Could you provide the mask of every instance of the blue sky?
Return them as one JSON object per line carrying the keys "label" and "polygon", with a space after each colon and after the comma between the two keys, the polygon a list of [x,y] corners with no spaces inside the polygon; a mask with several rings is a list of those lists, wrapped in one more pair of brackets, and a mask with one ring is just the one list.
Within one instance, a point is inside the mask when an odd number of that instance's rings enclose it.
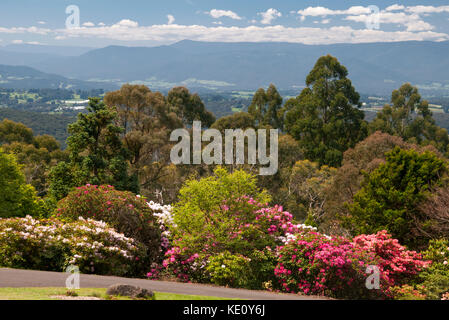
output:
{"label": "blue sky", "polygon": [[[0,0],[0,45],[27,43],[37,44],[85,46],[97,47],[114,44],[135,46],[139,45],[150,46],[171,43],[185,39],[205,41],[225,41],[229,42],[248,41],[260,42],[269,41],[282,41],[312,44],[345,43],[416,40],[444,41],[449,39],[449,5],[447,1],[356,1],[239,0],[129,0],[125,1],[96,0]],[[65,21],[72,15],[66,13],[66,8],[70,5],[75,5],[79,10],[79,26],[76,19],[71,19],[68,26]]]}

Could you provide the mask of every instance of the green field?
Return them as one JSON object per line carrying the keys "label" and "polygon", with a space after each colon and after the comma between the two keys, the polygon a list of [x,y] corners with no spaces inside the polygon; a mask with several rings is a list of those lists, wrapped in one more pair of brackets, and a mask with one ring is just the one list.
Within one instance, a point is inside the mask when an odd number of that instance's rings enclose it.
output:
{"label": "green field", "polygon": [[[0,288],[0,300],[63,300],[53,296],[69,296],[67,288]],[[226,298],[192,295],[188,295],[169,293],[155,292],[155,300],[231,300]],[[75,296],[82,297],[93,297],[108,300],[131,300],[127,297],[111,297],[106,295],[106,289],[102,288],[83,288],[74,290]]]}

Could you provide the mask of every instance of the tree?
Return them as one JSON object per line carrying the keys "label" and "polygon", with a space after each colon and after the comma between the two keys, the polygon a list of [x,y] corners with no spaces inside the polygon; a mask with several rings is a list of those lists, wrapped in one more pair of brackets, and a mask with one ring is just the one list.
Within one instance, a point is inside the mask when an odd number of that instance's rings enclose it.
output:
{"label": "tree", "polygon": [[244,130],[250,128],[255,128],[255,121],[253,116],[248,113],[244,112],[238,112],[221,118],[220,118],[214,122],[214,124],[210,127],[218,130],[223,133],[224,133],[226,129],[242,129]]}
{"label": "tree", "polygon": [[37,216],[41,215],[41,200],[36,196],[34,188],[25,182],[25,178],[14,156],[6,153],[0,148],[0,185],[2,186],[2,190],[0,193],[0,218],[17,217],[25,217],[26,215]]}
{"label": "tree", "polygon": [[67,159],[67,153],[60,149],[60,145],[54,137],[48,135],[34,136],[32,130],[21,123],[17,123],[9,120],[4,120],[0,125],[0,132],[2,129],[9,130],[8,132],[4,131],[3,139],[4,143],[2,145],[4,152],[14,154],[17,162],[21,165],[21,169],[25,175],[25,180],[27,184],[31,184],[36,190],[38,195],[42,197],[46,195],[48,191],[48,175],[50,168],[60,161]]}
{"label": "tree", "polygon": [[276,88],[272,83],[269,87],[266,92],[263,88],[258,89],[253,97],[251,104],[248,109],[248,113],[253,116],[258,126],[268,125],[274,128],[282,129],[283,125],[282,105],[283,99],[280,95]]}
{"label": "tree", "polygon": [[324,165],[320,168],[318,164],[307,160],[302,160],[297,162],[296,162],[292,169],[288,182],[288,194],[290,197],[289,202],[293,201],[296,206],[295,214],[303,220],[307,217],[309,224],[317,224],[323,218],[324,212],[324,208],[326,201],[325,193],[331,184],[337,169]]}
{"label": "tree", "polygon": [[[129,176],[128,171],[128,154],[121,141],[120,136],[123,129],[114,124],[116,113],[107,108],[105,104],[98,98],[89,98],[88,114],[78,114],[78,120],[69,126],[68,150],[70,155],[69,167],[74,177],[72,187],[83,185],[89,183],[94,185],[107,184],[115,186],[119,190],[126,190],[138,192],[137,182],[134,176]],[[55,171],[51,173],[53,186],[58,184],[57,180],[64,180],[66,177],[58,175]]]}
{"label": "tree", "polygon": [[416,236],[413,232],[417,220],[422,221],[422,215],[418,207],[427,197],[431,188],[442,186],[442,178],[447,172],[447,166],[446,161],[439,158],[433,153],[428,151],[420,153],[412,149],[406,151],[397,147],[386,154],[386,162],[369,174],[367,174],[360,190],[354,197],[353,203],[349,205],[350,216],[343,218],[345,224],[354,234],[373,233],[383,230],[387,230],[402,243],[415,247],[426,242],[422,236]]}
{"label": "tree", "polygon": [[175,186],[173,179],[177,175],[175,167],[171,165],[170,152],[173,143],[168,140],[173,130],[184,126],[181,119],[174,112],[164,96],[159,92],[152,92],[147,86],[124,84],[120,90],[107,93],[104,99],[106,105],[117,113],[115,124],[124,129],[120,136],[130,155],[130,170],[138,176],[141,190],[144,195],[153,198],[155,193],[162,194],[165,201],[173,201],[178,187],[174,193],[171,189]]}
{"label": "tree", "polygon": [[24,125],[25,124],[15,122],[7,119],[0,122],[0,145],[2,144],[14,142],[23,142],[29,144],[33,143],[33,131],[29,128]]}
{"label": "tree", "polygon": [[322,165],[325,164],[336,167],[340,166],[344,152],[366,136],[367,132],[367,124],[364,120],[364,114],[360,109],[359,95],[347,77],[348,73],[347,69],[334,57],[329,55],[319,58],[313,69],[306,78],[306,87],[299,96],[290,100],[286,104],[286,111],[285,128],[294,138],[298,140],[305,153],[305,157]]}
{"label": "tree", "polygon": [[399,89],[392,92],[391,103],[384,106],[381,112],[379,112],[374,120],[370,125],[371,132],[380,130],[389,134],[398,136],[413,143],[424,144],[432,144],[442,152],[447,152],[447,147],[449,143],[449,138],[446,130],[436,126],[430,110],[427,100],[422,100],[417,88],[408,83],[404,83]]}
{"label": "tree", "polygon": [[168,93],[167,97],[167,101],[170,105],[172,111],[176,113],[182,120],[185,125],[190,125],[191,127],[193,121],[196,120],[201,121],[204,127],[208,127],[212,125],[215,121],[215,116],[205,108],[204,104],[198,94],[191,94],[187,88],[183,87],[176,87],[171,89]]}

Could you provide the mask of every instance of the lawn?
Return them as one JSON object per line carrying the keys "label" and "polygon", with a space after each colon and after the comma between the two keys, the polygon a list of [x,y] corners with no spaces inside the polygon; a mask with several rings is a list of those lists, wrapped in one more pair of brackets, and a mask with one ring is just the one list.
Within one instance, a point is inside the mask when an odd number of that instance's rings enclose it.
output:
{"label": "lawn", "polygon": [[[66,288],[0,288],[0,300],[61,300],[52,296],[68,296]],[[226,298],[193,295],[188,295],[169,293],[155,292],[155,300],[229,300]],[[82,289],[73,290],[77,296],[88,297],[95,297],[103,299],[112,299],[108,295],[107,297],[105,288],[80,288]],[[126,297],[111,297],[115,300],[130,300]]]}

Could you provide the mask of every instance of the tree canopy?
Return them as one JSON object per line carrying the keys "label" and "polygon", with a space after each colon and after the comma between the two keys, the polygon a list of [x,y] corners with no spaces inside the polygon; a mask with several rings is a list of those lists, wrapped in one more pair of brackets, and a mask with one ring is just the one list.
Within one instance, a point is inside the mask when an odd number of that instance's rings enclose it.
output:
{"label": "tree canopy", "polygon": [[340,166],[344,151],[352,147],[367,135],[367,124],[364,120],[364,114],[360,109],[360,97],[347,76],[349,71],[334,57],[328,55],[320,57],[306,79],[306,87],[298,97],[292,99],[286,103],[285,127],[288,132],[299,141],[304,151],[306,158],[317,162],[321,165]]}

